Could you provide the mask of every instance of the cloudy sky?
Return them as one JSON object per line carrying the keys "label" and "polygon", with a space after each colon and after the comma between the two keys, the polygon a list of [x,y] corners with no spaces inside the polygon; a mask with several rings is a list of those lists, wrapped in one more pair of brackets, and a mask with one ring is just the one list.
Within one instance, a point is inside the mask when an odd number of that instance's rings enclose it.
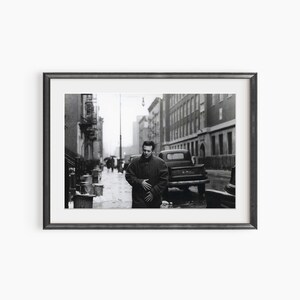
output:
{"label": "cloudy sky", "polygon": [[[121,100],[121,117],[122,139],[122,146],[131,146],[133,142],[133,123],[138,115],[148,115],[148,108],[156,97],[162,97],[162,94],[126,94],[104,93],[99,93],[97,96],[97,101],[100,108],[100,116],[104,118],[103,129],[104,153],[109,154],[114,154],[116,147],[119,147],[120,133],[120,98]],[[145,105],[142,105],[143,97]]]}

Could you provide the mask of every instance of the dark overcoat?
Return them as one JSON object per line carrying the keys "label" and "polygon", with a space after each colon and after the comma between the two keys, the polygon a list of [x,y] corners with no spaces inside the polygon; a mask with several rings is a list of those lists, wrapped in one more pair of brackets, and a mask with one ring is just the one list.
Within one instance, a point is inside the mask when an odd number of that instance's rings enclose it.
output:
{"label": "dark overcoat", "polygon": [[[141,157],[134,158],[126,170],[126,179],[132,187],[132,208],[159,208],[161,204],[161,196],[163,192],[167,187],[168,181],[168,168],[163,160],[155,156],[151,155],[147,160],[142,154]],[[148,192],[143,189],[142,184],[142,180],[148,179],[148,183],[152,184],[151,192],[153,196],[153,200],[150,202],[146,202],[145,198]]]}

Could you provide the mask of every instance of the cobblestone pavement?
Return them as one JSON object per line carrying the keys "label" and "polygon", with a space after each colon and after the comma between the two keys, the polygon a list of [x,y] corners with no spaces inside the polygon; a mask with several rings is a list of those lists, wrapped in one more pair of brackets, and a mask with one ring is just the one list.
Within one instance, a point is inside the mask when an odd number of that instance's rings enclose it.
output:
{"label": "cobblestone pavement", "polygon": [[104,168],[101,181],[99,183],[104,185],[103,192],[103,196],[94,197],[93,202],[93,208],[112,209],[116,208],[118,209],[131,208],[132,204],[131,190],[131,186],[127,182],[125,179],[125,173],[119,173],[115,170],[113,172]]}

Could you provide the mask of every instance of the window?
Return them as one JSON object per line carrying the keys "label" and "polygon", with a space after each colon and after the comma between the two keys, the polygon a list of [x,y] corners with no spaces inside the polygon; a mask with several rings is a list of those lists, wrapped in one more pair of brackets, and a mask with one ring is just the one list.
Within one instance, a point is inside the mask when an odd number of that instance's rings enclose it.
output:
{"label": "window", "polygon": [[186,103],[184,103],[184,118],[186,115]]}
{"label": "window", "polygon": [[223,134],[220,134],[219,137],[219,145],[220,155],[223,155]]}
{"label": "window", "polygon": [[194,111],[194,97],[192,97],[191,100],[191,113],[195,112]]}
{"label": "window", "polygon": [[194,142],[191,142],[191,155],[194,156]]}
{"label": "window", "polygon": [[204,103],[205,97],[204,95],[199,95],[200,104]]}
{"label": "window", "polygon": [[224,108],[219,108],[219,120],[222,120],[223,118],[223,113],[222,115],[223,109]]}
{"label": "window", "polygon": [[221,102],[226,99],[226,94],[221,94],[219,100],[219,102]]}
{"label": "window", "polygon": [[215,145],[216,147],[215,140],[215,136],[212,136],[212,155],[216,155],[216,148]]}
{"label": "window", "polygon": [[232,154],[232,132],[228,132],[227,134],[228,148],[228,154]]}
{"label": "window", "polygon": [[187,103],[187,115],[191,114],[190,113],[190,100],[188,100]]}
{"label": "window", "polygon": [[196,110],[199,110],[200,99],[200,95],[196,95],[196,100],[195,98],[196,104]]}
{"label": "window", "polygon": [[215,104],[219,99],[219,94],[213,94],[212,97],[212,106],[216,105]]}
{"label": "window", "polygon": [[196,152],[196,156],[198,156],[199,152],[198,151],[198,141],[195,142],[195,146],[196,150],[195,148]]}
{"label": "window", "polygon": [[201,103],[200,106],[200,113],[203,112],[204,112],[204,103]]}

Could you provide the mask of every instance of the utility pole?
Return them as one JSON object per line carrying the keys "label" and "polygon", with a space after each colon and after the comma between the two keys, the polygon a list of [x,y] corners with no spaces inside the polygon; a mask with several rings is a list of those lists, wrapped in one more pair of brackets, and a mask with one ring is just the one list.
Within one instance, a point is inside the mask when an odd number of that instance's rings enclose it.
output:
{"label": "utility pole", "polygon": [[120,145],[119,154],[119,158],[122,159],[122,136],[121,121],[121,93],[120,95]]}

